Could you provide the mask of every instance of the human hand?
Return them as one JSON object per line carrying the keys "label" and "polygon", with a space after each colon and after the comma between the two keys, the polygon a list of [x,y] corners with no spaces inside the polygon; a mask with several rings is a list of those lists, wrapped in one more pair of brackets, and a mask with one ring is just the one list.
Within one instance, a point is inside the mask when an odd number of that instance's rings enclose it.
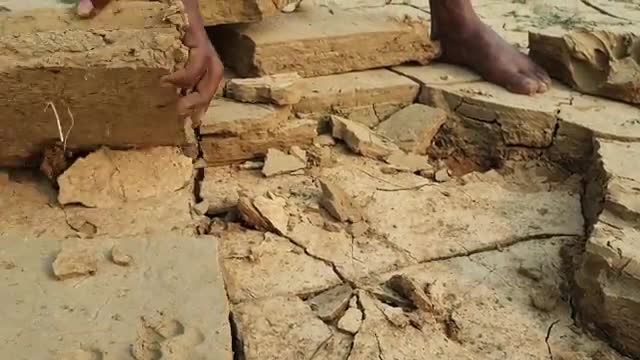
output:
{"label": "human hand", "polygon": [[[163,78],[162,82],[176,87],[183,90],[184,95],[178,102],[177,106],[178,114],[182,117],[192,116],[197,123],[207,110],[211,101],[215,95],[222,80],[224,71],[223,65],[215,49],[208,38],[199,9],[198,0],[183,0],[190,24],[186,30],[183,42],[190,50],[189,58],[185,68]],[[86,18],[94,15],[108,4],[111,0],[79,0],[77,8],[78,15]]]}
{"label": "human hand", "polygon": [[189,27],[186,32],[183,42],[190,50],[189,58],[185,67],[170,75],[166,76],[162,79],[163,83],[172,85],[183,90],[185,95],[177,103],[178,113],[181,117],[192,116],[197,123],[207,110],[223,79],[224,67],[215,49],[210,41],[203,25],[195,19],[191,19]]}

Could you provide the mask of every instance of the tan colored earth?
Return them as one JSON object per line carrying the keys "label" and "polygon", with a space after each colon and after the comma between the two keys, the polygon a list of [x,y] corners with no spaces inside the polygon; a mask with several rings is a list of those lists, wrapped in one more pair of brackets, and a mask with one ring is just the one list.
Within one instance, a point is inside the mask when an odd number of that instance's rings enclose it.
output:
{"label": "tan colored earth", "polygon": [[[111,88],[106,92],[125,102],[103,126],[86,119],[92,104],[86,104],[69,144],[68,168],[53,182],[31,166],[34,150],[58,135],[48,118],[24,119],[17,138],[0,129],[9,150],[0,152],[0,165],[21,165],[0,171],[0,359],[134,360],[270,360],[575,359],[611,360],[640,358],[640,108],[636,100],[640,92],[640,0],[474,1],[480,16],[509,41],[526,52],[531,30],[532,51],[558,79],[548,93],[531,97],[511,94],[459,67],[430,62],[438,45],[414,35],[428,26],[428,1],[345,0],[287,1],[236,0],[229,2],[202,1],[209,24],[255,22],[213,29],[246,39],[237,55],[224,55],[228,68],[261,78],[231,80],[200,125],[173,121],[150,129],[156,113],[171,119],[162,106],[146,109]],[[0,44],[18,44],[28,32],[26,23],[15,20],[36,10],[58,14],[56,25],[39,32],[71,41],[84,30],[77,24],[62,31],[61,2],[0,0],[0,24],[10,24],[16,32],[0,27]],[[83,68],[81,56],[105,60],[102,50],[73,48],[56,52],[64,75],[65,59],[84,72],[114,70],[99,60]],[[177,65],[163,50],[145,53],[157,68],[138,77],[146,80]],[[147,35],[159,24],[146,27],[132,15],[118,30],[95,20],[100,32],[128,33],[127,25]],[[21,67],[10,61],[22,52],[0,48],[0,78]],[[23,104],[0,99],[0,110],[17,119],[24,115]],[[144,104],[176,97],[163,89],[150,93]],[[137,60],[113,63],[127,73],[138,74]],[[154,84],[122,82],[125,90],[140,91]],[[604,49],[614,54],[605,65],[592,55]],[[165,43],[174,47],[178,31],[169,25]],[[353,22],[324,29],[347,18]],[[304,19],[321,19],[317,28]],[[118,42],[107,51],[122,51]],[[139,144],[128,141],[144,134]],[[152,13],[158,4],[143,7]]]}

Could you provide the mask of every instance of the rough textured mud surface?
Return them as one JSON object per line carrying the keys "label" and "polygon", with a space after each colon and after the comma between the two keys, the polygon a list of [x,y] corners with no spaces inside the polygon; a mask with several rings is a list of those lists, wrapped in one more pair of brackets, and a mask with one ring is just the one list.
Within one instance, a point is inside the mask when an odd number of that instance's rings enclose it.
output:
{"label": "rough textured mud surface", "polygon": [[181,43],[183,18],[179,7],[156,2],[134,1],[117,3],[97,19],[83,22],[66,10],[39,9],[0,15],[0,81],[4,84],[0,99],[0,111],[3,115],[0,125],[0,141],[4,144],[0,153],[0,166],[19,166],[36,160],[46,145],[57,142],[65,143],[67,148],[73,150],[92,148],[100,144],[118,147],[172,145],[181,145],[189,143],[189,126],[177,117],[174,110],[177,94],[175,89],[158,87],[160,78],[178,69],[186,59],[187,52]]}
{"label": "rough textured mud surface", "polygon": [[117,206],[127,202],[162,196],[188,187],[192,180],[193,172],[192,160],[181,154],[178,149],[169,147],[135,151],[115,151],[103,148],[82,159],[78,159],[63,175],[58,178],[59,190],[58,201],[62,204],[80,204],[90,207],[101,207],[105,208]]}
{"label": "rough textured mud surface", "polygon": [[640,249],[638,245],[639,236],[637,229],[640,212],[638,186],[639,177],[635,165],[638,161],[637,155],[640,148],[636,143],[632,144],[601,140],[599,146],[600,166],[595,166],[592,172],[590,188],[604,187],[602,203],[603,211],[586,245],[585,252],[579,263],[575,281],[577,286],[578,303],[584,321],[596,326],[598,330],[610,338],[612,342],[626,353],[633,354],[640,354],[640,327],[631,318],[640,311]]}
{"label": "rough textured mud surface", "polygon": [[[186,238],[166,234],[150,237],[134,237],[118,242],[107,237],[89,241],[84,245],[93,251],[98,270],[93,277],[85,278],[71,278],[63,282],[52,280],[52,260],[59,249],[66,246],[66,242],[49,237],[1,238],[3,263],[12,264],[11,270],[3,267],[1,282],[13,290],[3,297],[2,317],[6,323],[39,324],[35,327],[4,326],[0,331],[3,356],[13,359],[49,358],[54,359],[69,359],[71,353],[85,351],[105,359],[151,359],[170,356],[182,359],[231,359],[228,313],[222,280],[216,260],[217,243],[215,238]],[[128,268],[114,264],[106,255],[116,243],[136,259]],[[189,262],[183,261],[176,253],[189,256]],[[53,268],[59,270],[60,254]]]}
{"label": "rough textured mud surface", "polygon": [[[555,83],[548,93],[530,97],[513,95],[460,68],[437,63],[301,78],[300,98],[281,95],[272,77],[235,80],[237,89],[221,93],[197,129],[200,147],[194,164],[175,149],[163,147],[133,151],[98,150],[75,160],[59,181],[62,191],[32,172],[0,171],[0,287],[9,289],[0,308],[0,346],[13,359],[289,359],[578,359],[623,360],[640,355],[638,242],[640,109],[632,105],[585,94]],[[354,65],[383,66],[349,54],[366,44],[376,59],[389,59],[387,51],[413,49],[416,39],[407,29],[426,25],[409,19],[387,22],[368,33],[378,18],[344,17],[345,12],[388,14],[387,20],[400,13],[426,13],[428,1],[342,0],[307,0],[301,10],[257,25],[232,26],[236,31],[265,28],[261,35],[276,53],[255,52],[269,61],[311,53],[315,62],[303,62],[310,73],[345,72]],[[527,49],[527,30],[545,33],[594,26],[613,33],[634,31],[640,21],[638,4],[626,1],[512,2],[485,0],[473,2],[483,20],[521,49]],[[259,2],[215,2],[219,9],[257,20],[273,9],[292,12],[297,2]],[[154,29],[157,18],[119,15],[123,27]],[[330,22],[301,22],[313,4],[333,17]],[[47,23],[10,17],[14,28],[47,31]],[[366,37],[335,36],[347,27]],[[86,26],[100,28],[112,12]],[[309,32],[317,35],[313,43],[306,40]],[[64,36],[78,36],[73,27]]]}
{"label": "rough textured mud surface", "polygon": [[640,54],[637,49],[640,48],[640,36],[632,33],[623,33],[594,30],[578,30],[570,33],[532,33],[530,39],[530,55],[547,70],[553,76],[570,85],[577,90],[585,93],[592,94],[636,104],[640,104]]}
{"label": "rough textured mud surface", "polygon": [[[295,72],[305,77],[318,76],[395,65],[411,61],[426,63],[433,59],[438,52],[427,36],[429,23],[424,19],[424,14],[418,11],[395,14],[374,9],[368,10],[333,11],[326,8],[311,6],[303,6],[297,13],[268,19],[260,23],[247,26],[232,26],[221,28],[214,32],[222,58],[241,77],[252,77],[282,73]],[[412,12],[415,18],[409,17]]]}
{"label": "rough textured mud surface", "polygon": [[251,79],[233,79],[227,82],[226,89],[226,96],[240,101],[252,103],[274,103],[280,105],[290,105],[298,103],[301,98],[303,90],[301,78],[297,73],[291,73],[287,74],[280,74]]}
{"label": "rough textured mud surface", "polygon": [[204,160],[211,165],[219,165],[233,163],[264,157],[271,148],[285,150],[292,146],[306,146],[312,144],[314,139],[318,133],[318,125],[316,121],[303,119],[294,119],[275,128],[256,131],[249,131],[238,136],[229,137],[225,136],[207,136],[203,137],[201,144]]}
{"label": "rough textured mud surface", "polygon": [[206,25],[213,25],[257,22],[269,17],[288,11],[301,1],[299,0],[234,0],[236,1],[226,0],[222,1],[216,0],[201,0],[200,3],[201,12]]}

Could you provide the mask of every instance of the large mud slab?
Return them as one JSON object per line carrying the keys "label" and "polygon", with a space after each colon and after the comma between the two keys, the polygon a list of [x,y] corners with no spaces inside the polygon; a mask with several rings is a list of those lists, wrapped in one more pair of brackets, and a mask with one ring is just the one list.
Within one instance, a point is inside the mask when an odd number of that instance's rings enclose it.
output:
{"label": "large mud slab", "polygon": [[435,57],[438,51],[436,47],[428,38],[429,23],[423,13],[409,9],[369,9],[335,10],[319,7],[302,7],[297,13],[270,18],[257,24],[225,26],[213,32],[217,46],[225,63],[234,69],[239,76],[251,77],[282,73],[296,72],[305,77],[320,76],[395,65],[411,61],[427,63]]}
{"label": "large mud slab", "polygon": [[160,87],[160,78],[175,71],[186,59],[187,53],[181,42],[183,18],[181,7],[155,2],[134,2],[115,3],[94,20],[82,21],[67,10],[43,9],[11,13],[0,18],[0,81],[3,85],[0,95],[0,142],[4,145],[0,151],[0,166],[24,166],[37,159],[45,146],[65,139],[68,149],[87,149],[102,145],[117,147],[171,145],[182,145],[188,142],[190,129],[183,120],[179,120],[174,109],[178,95],[174,89]]}

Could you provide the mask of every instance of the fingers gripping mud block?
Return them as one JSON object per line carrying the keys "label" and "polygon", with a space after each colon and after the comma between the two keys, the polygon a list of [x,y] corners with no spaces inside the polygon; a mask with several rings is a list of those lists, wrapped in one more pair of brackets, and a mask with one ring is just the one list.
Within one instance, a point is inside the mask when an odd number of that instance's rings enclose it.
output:
{"label": "fingers gripping mud block", "polygon": [[117,147],[139,147],[165,145],[187,145],[193,133],[187,121],[178,119],[175,107],[179,95],[174,88],[161,87],[160,79],[181,67],[187,59],[188,52],[181,42],[185,21],[181,4],[174,0],[161,2],[131,1],[113,3],[92,20],[78,19],[70,8],[39,9],[4,12],[0,17],[0,125],[0,166],[24,166],[35,162],[46,146],[63,141],[70,150],[90,149],[102,145]]}

